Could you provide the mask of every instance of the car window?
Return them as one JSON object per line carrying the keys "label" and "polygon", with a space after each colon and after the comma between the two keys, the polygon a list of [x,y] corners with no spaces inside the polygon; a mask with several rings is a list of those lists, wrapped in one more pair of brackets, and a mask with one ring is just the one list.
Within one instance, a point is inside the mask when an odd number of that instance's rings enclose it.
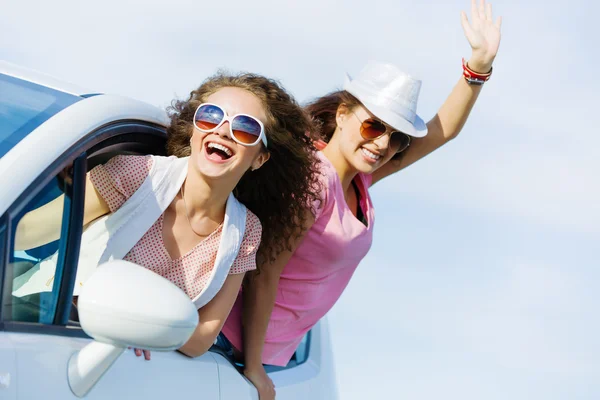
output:
{"label": "car window", "polygon": [[5,268],[2,309],[2,320],[53,324],[60,285],[60,278],[64,265],[66,241],[70,227],[69,221],[71,205],[71,197],[64,194],[72,192],[72,167],[67,167],[47,183],[36,193],[26,193],[24,203],[9,225],[9,232],[12,239],[8,249],[8,263]]}
{"label": "car window", "polygon": [[296,365],[300,365],[307,361],[309,354],[310,343],[311,331],[308,331],[303,337],[293,357],[296,362]]}
{"label": "car window", "polygon": [[41,124],[66,107],[80,100],[80,97],[65,93],[9,76],[0,73],[0,157],[4,156],[10,149]]}
{"label": "car window", "polygon": [[[62,162],[57,160],[57,167],[74,160],[49,181],[44,173],[31,186],[11,207],[4,217],[5,223],[0,229],[5,228],[6,240],[0,242],[0,254],[5,243],[5,256],[0,258],[0,273],[4,261],[4,278],[2,282],[2,321],[8,321],[61,325],[70,325],[69,336],[77,330],[72,328],[78,326],[77,309],[73,305],[73,288],[77,267],[83,219],[83,195],[85,183],[85,172],[119,154],[151,154],[164,155],[166,134],[164,128],[137,122],[129,121],[105,127],[90,136],[91,146],[84,143],[69,150]],[[92,139],[99,136],[109,137],[99,142]],[[48,233],[49,226],[54,237],[42,236]]]}

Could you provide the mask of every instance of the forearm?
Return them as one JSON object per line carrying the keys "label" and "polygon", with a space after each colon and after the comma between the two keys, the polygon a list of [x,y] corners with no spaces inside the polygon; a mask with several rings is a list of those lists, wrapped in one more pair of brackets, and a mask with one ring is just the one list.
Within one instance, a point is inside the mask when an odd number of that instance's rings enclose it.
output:
{"label": "forearm", "polygon": [[462,75],[450,94],[439,110],[435,117],[428,123],[428,127],[432,136],[437,136],[442,141],[447,141],[457,136],[465,124],[476,101],[482,89],[482,86],[472,85],[468,84]]}
{"label": "forearm", "polygon": [[242,317],[243,331],[243,341],[246,372],[250,369],[262,368],[262,354],[268,326],[276,299],[280,276],[291,258],[294,252],[314,223],[315,219],[311,209],[304,209],[305,214],[304,225],[300,228],[302,233],[295,237],[289,249],[280,253],[274,261],[263,264],[260,269],[260,273],[255,272],[247,277],[243,292],[243,313]]}
{"label": "forearm", "polygon": [[210,302],[198,310],[199,323],[192,336],[185,345],[180,348],[179,351],[191,357],[197,357],[208,351],[214,342],[232,308],[241,286],[244,274],[230,274],[226,279],[221,289]]}
{"label": "forearm", "polygon": [[[35,248],[54,241],[60,238],[64,205],[64,195],[61,195],[42,206],[27,213],[22,217],[17,226],[15,238],[15,250],[21,250]],[[91,181],[88,173],[86,179],[86,184],[84,212],[84,225],[110,212],[108,205],[96,190]]]}
{"label": "forearm", "polygon": [[179,349],[180,352],[190,357],[197,357],[202,355],[208,351],[214,342],[221,325],[220,321],[208,321],[204,322],[200,322],[190,339]]}
{"label": "forearm", "polygon": [[45,205],[29,212],[22,217],[17,226],[15,238],[15,250],[25,250],[41,246],[59,239],[61,230],[64,196],[63,194]]}
{"label": "forearm", "polygon": [[250,276],[243,292],[244,299],[243,320],[243,338],[245,361],[246,367],[262,367],[262,353],[268,325],[275,301],[276,297],[279,275],[263,271],[259,274]]}

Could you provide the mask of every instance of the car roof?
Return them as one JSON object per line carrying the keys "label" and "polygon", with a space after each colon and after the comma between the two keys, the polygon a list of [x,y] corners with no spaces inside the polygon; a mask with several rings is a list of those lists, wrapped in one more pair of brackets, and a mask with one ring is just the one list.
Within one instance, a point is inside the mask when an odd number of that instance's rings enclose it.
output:
{"label": "car roof", "polygon": [[65,81],[60,80],[51,76],[38,71],[20,66],[1,60],[0,61],[0,74],[3,74],[34,83],[56,90],[78,96],[83,96],[94,93],[98,93],[97,91],[93,91]]}

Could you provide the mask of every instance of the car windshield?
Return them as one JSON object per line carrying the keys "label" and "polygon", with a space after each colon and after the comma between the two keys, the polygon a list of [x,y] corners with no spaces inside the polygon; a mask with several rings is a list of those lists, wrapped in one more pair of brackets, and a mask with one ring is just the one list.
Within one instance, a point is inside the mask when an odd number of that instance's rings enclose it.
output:
{"label": "car windshield", "polygon": [[81,99],[80,97],[62,92],[0,73],[0,158],[3,156],[32,131],[58,112]]}

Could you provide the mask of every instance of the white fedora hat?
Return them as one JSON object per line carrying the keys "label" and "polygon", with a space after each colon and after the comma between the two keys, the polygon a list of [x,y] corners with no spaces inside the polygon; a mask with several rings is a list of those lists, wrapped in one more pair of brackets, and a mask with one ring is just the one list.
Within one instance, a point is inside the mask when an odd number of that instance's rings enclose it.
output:
{"label": "white fedora hat", "polygon": [[414,137],[424,137],[427,133],[427,127],[424,121],[416,113],[417,103],[421,85],[421,81],[414,78],[400,70],[392,64],[370,61],[353,80],[348,74],[343,88],[358,99],[372,114],[395,129]]}

